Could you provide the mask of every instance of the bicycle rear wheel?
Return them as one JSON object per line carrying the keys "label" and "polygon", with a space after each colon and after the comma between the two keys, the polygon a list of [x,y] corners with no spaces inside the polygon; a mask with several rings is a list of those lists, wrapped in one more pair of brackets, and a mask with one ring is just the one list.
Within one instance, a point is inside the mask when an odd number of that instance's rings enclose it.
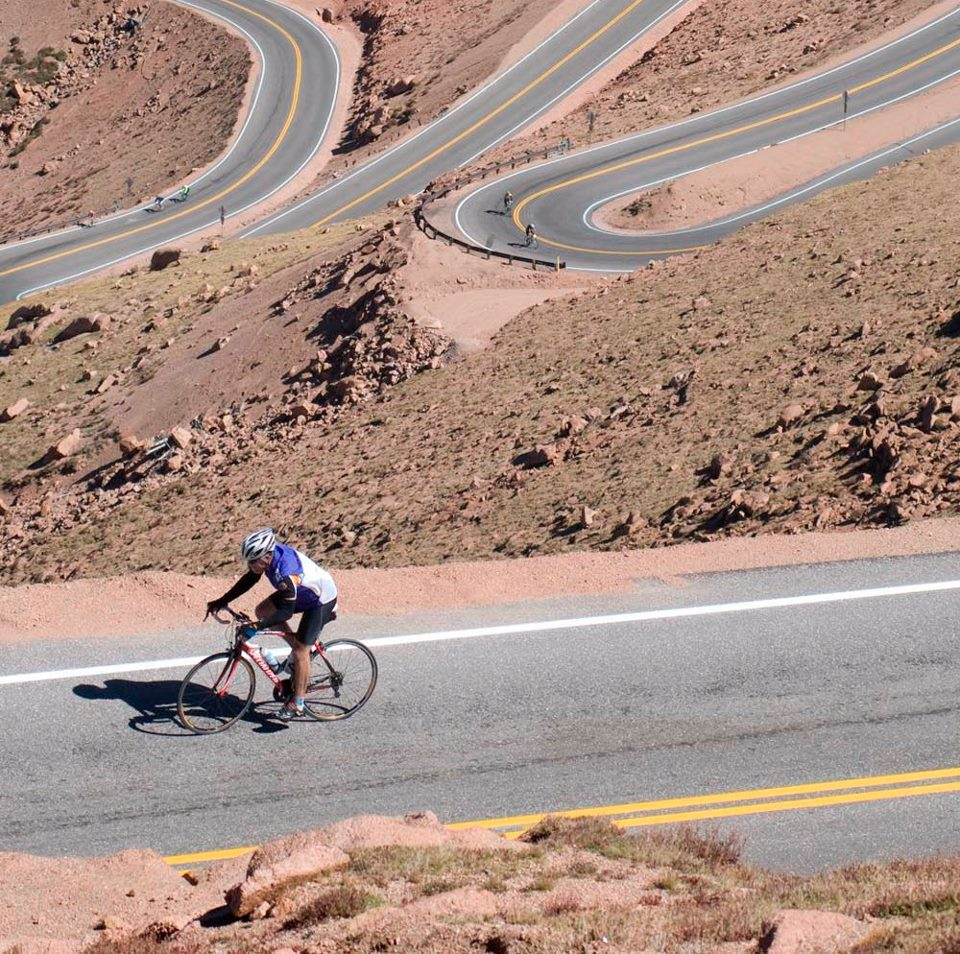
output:
{"label": "bicycle rear wheel", "polygon": [[304,701],[307,713],[316,720],[331,721],[347,718],[362,707],[371,695],[376,685],[378,674],[377,662],[371,651],[361,643],[350,639],[338,639],[325,644],[323,653],[316,652],[311,655],[311,675]]}
{"label": "bicycle rear wheel", "polygon": [[232,653],[224,652],[206,657],[190,670],[180,686],[177,702],[178,715],[182,724],[189,730],[199,734],[211,734],[225,730],[241,718],[251,706],[255,690],[256,674],[250,661],[243,657],[235,658]]}

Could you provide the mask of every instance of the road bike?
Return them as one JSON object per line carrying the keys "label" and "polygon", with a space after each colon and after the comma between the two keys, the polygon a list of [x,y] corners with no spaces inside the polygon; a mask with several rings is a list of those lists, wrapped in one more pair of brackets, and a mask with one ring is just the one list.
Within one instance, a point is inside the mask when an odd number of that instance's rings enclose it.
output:
{"label": "road bike", "polygon": [[524,247],[529,248],[538,249],[539,245],[538,240],[536,234],[526,234],[525,236]]}
{"label": "road bike", "polygon": [[[181,684],[177,699],[177,710],[180,721],[190,731],[200,734],[212,734],[229,728],[245,715],[253,703],[258,668],[273,685],[273,699],[284,703],[292,694],[291,675],[284,672],[286,663],[276,673],[263,656],[260,647],[247,642],[246,630],[251,622],[249,618],[224,607],[233,621],[232,635],[227,649],[204,658],[189,671]],[[318,721],[332,721],[349,717],[362,707],[374,691],[378,674],[377,662],[372,652],[360,642],[349,639],[336,639],[329,642],[318,641],[311,649],[311,670],[304,700],[305,714]],[[280,631],[261,630],[256,635],[284,637]],[[215,612],[213,617],[225,626],[232,623]]]}

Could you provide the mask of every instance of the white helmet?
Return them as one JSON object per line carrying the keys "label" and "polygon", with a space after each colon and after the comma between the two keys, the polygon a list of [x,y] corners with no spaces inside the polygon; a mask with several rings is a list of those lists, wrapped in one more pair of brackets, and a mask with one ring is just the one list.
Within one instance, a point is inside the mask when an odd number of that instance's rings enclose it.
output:
{"label": "white helmet", "polygon": [[249,562],[256,561],[274,549],[276,538],[274,531],[268,527],[253,532],[244,539],[241,546],[241,556],[244,561]]}

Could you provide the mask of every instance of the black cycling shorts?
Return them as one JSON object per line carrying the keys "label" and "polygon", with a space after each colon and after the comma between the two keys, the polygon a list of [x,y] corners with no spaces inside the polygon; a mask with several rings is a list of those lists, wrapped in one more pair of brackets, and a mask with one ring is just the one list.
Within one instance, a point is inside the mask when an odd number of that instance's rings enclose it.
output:
{"label": "black cycling shorts", "polygon": [[335,617],[336,599],[326,603],[322,604],[304,611],[301,617],[296,633],[297,641],[304,645],[311,646],[317,642],[324,627],[331,619]]}

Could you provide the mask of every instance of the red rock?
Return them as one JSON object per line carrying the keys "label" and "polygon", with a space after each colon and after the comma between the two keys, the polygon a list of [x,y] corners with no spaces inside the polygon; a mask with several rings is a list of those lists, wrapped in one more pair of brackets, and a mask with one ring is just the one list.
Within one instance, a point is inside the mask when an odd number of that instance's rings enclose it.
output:
{"label": "red rock", "polygon": [[54,337],[54,342],[62,342],[83,334],[101,332],[109,327],[109,318],[100,314],[95,314],[90,316],[81,316],[75,319]]}
{"label": "red rock", "polygon": [[787,909],[778,912],[772,920],[771,926],[759,943],[759,948],[769,954],[799,954],[804,951],[823,950],[848,950],[870,930],[869,926],[847,915],[825,911]]}
{"label": "red rock", "polygon": [[19,307],[11,313],[7,326],[7,330],[11,330],[27,322],[50,315],[52,309],[41,303],[37,303],[32,305],[24,305]]}
{"label": "red rock", "polygon": [[0,422],[7,422],[12,420],[20,415],[29,407],[30,403],[28,399],[24,398],[20,398],[11,405],[0,411]]}
{"label": "red rock", "polygon": [[781,429],[786,429],[795,424],[804,416],[805,410],[802,404],[792,403],[782,409],[777,421],[777,427]]}
{"label": "red rock", "polygon": [[180,263],[181,249],[168,248],[156,250],[152,255],[149,268],[150,271],[158,271],[163,270],[172,265]]}
{"label": "red rock", "polygon": [[64,459],[74,455],[79,451],[83,443],[83,439],[79,429],[74,429],[71,433],[49,448],[44,458],[47,462]]}
{"label": "red rock", "polygon": [[145,446],[144,442],[134,435],[126,435],[121,437],[119,444],[119,448],[121,453],[124,458],[129,458],[134,456],[140,452]]}
{"label": "red rock", "polygon": [[190,431],[182,427],[175,427],[170,434],[170,440],[177,448],[184,449],[189,445],[192,439]]}
{"label": "red rock", "polygon": [[284,885],[297,884],[328,871],[346,866],[351,860],[343,849],[324,843],[321,831],[295,834],[276,842],[269,843],[255,852],[248,865],[246,879],[226,891],[226,901],[234,917],[242,917],[254,911],[265,901],[269,901],[281,894]]}
{"label": "red rock", "polygon": [[115,373],[110,373],[102,380],[95,390],[97,394],[101,394],[105,393],[116,384],[118,383],[119,378]]}

